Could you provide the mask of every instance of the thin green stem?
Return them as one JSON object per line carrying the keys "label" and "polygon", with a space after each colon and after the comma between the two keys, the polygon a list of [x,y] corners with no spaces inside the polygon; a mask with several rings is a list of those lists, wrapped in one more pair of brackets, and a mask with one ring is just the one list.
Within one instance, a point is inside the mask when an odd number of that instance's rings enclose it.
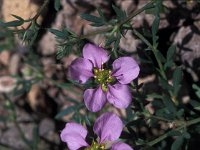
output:
{"label": "thin green stem", "polygon": [[167,133],[163,135],[158,138],[157,138],[152,141],[147,143],[146,145],[151,146],[152,146],[163,140],[168,137],[168,133]]}
{"label": "thin green stem", "polygon": [[32,146],[28,140],[25,136],[21,128],[16,119],[15,118],[14,123],[18,130],[22,139],[23,139],[24,143],[26,143],[26,144],[30,149],[31,150],[33,149]]}
{"label": "thin green stem", "polygon": [[200,118],[195,118],[197,119],[194,119],[190,121],[186,122],[186,126],[189,126],[200,122]]}
{"label": "thin green stem", "polygon": [[147,9],[153,8],[154,7],[153,3],[155,2],[151,1],[153,2],[150,2],[140,9],[136,11],[131,14],[121,22],[119,23],[119,27],[131,20],[132,18],[139,14]]}
{"label": "thin green stem", "polygon": [[[129,21],[134,17],[145,10],[150,8],[154,7],[153,2],[151,2],[145,5],[145,6],[138,10],[132,13],[126,18],[117,25],[118,28],[121,27],[121,26]],[[87,37],[98,35],[96,34],[101,34],[107,32],[113,31],[113,28],[116,28],[116,26],[110,26],[112,27],[108,27],[100,30],[95,31],[85,35],[82,35],[78,38],[82,39],[89,38]]]}
{"label": "thin green stem", "polygon": [[[78,36],[74,39],[74,38],[64,42],[61,44],[59,45],[61,46],[66,45],[68,43],[75,43],[79,42],[79,41],[87,38],[93,36],[100,34],[105,33],[111,32],[111,34],[114,34],[114,32],[118,31],[122,25],[126,23],[132,19],[134,17],[145,10],[150,8],[154,7],[153,2],[151,2],[149,3],[140,9],[132,13],[126,18],[125,19],[114,26],[108,26],[102,29],[91,32],[87,34]],[[117,54],[114,50],[114,55],[116,58]]]}
{"label": "thin green stem", "polygon": [[174,122],[174,120],[167,119],[159,116],[152,115],[148,113],[149,114],[142,113],[138,113],[140,117],[141,116],[146,118],[144,119],[150,119],[151,118],[163,121],[168,122]]}
{"label": "thin green stem", "polygon": [[85,39],[91,36],[93,36],[104,33],[112,31],[113,27],[108,27],[100,30],[96,30],[96,31],[83,35],[80,35],[79,38],[81,40]]}
{"label": "thin green stem", "polygon": [[[144,36],[137,31],[138,30],[133,29],[133,33],[147,45],[152,51],[155,57],[159,67],[160,73],[163,79],[167,80],[167,77],[165,73],[164,67],[159,58],[158,53],[158,49],[153,46]],[[171,97],[171,99],[176,106],[178,104],[176,98],[172,92],[173,91],[169,91],[169,93]]]}
{"label": "thin green stem", "polygon": [[16,116],[17,116],[15,105],[10,98],[10,97],[5,94],[2,95],[4,96],[7,101],[8,99],[8,101],[10,104],[12,108],[12,110],[11,108],[13,115],[12,113],[13,117],[13,122],[18,130],[22,139],[27,146],[28,146],[30,150],[32,150],[32,146],[29,141],[25,136],[19,124],[18,124]]}
{"label": "thin green stem", "polygon": [[0,148],[4,149],[5,150],[12,150],[10,149],[18,150],[22,150],[20,149],[19,149],[11,145],[9,145],[5,143],[0,142]]}
{"label": "thin green stem", "polygon": [[[197,118],[189,121],[187,121],[179,127],[174,130],[178,131],[182,129],[190,126],[200,122],[200,118]],[[148,142],[146,145],[152,146],[158,143],[168,137],[170,131],[161,136],[157,138],[152,141]]]}
{"label": "thin green stem", "polygon": [[44,2],[37,13],[31,20],[33,20],[37,21],[37,20],[44,10],[44,8],[48,5],[49,1],[50,0],[45,0]]}
{"label": "thin green stem", "polygon": [[24,29],[25,28],[21,29],[15,29],[14,28],[13,33],[18,33],[22,32],[22,33],[26,30],[27,30],[31,27],[32,23],[33,22],[37,23],[37,20],[44,10],[44,9],[48,4],[50,0],[45,0],[41,7],[39,9],[37,13],[31,18],[23,21],[28,22],[30,22],[26,28]]}
{"label": "thin green stem", "polygon": [[144,36],[137,31],[138,30],[133,29],[133,33],[140,39],[151,49],[152,49],[152,53],[153,52],[157,62],[160,69],[161,76],[166,80],[167,80],[166,74],[165,73],[164,68],[158,56],[157,50],[158,51]]}
{"label": "thin green stem", "polygon": [[119,58],[118,57],[118,55],[115,49],[111,50],[113,51],[115,59]]}
{"label": "thin green stem", "polygon": [[164,121],[169,122],[173,122],[173,120],[171,120],[161,117],[153,115],[152,115],[148,118],[154,118],[155,119]]}

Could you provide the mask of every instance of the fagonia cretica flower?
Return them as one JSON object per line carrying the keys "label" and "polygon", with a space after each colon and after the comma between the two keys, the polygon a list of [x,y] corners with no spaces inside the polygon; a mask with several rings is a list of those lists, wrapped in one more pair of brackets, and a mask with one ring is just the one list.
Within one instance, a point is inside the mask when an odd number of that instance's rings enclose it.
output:
{"label": "fagonia cretica flower", "polygon": [[78,58],[73,61],[69,68],[69,75],[72,79],[77,81],[82,84],[86,83],[87,79],[93,78],[98,85],[96,89],[89,89],[85,90],[84,95],[84,102],[86,106],[90,111],[95,112],[100,111],[107,101],[113,105],[118,108],[127,108],[131,101],[131,93],[127,84],[128,84],[133,80],[138,77],[140,69],[136,61],[131,57],[121,57],[115,60],[112,65],[112,70],[104,68],[104,64],[109,60],[109,56],[107,51],[102,48],[92,44],[86,44],[83,49],[83,58]]}
{"label": "fagonia cretica flower", "polygon": [[98,136],[96,140],[93,140],[89,145],[87,141],[86,142],[87,131],[81,124],[75,123],[67,123],[65,127],[61,132],[60,136],[62,141],[66,143],[69,149],[70,150],[76,150],[80,149],[89,150],[104,150],[108,149],[115,150],[133,150],[129,145],[122,142],[118,140],[121,134],[123,128],[123,124],[120,118],[115,114],[110,112],[106,112],[101,115],[101,116],[97,118],[94,124],[93,129],[94,133]]}

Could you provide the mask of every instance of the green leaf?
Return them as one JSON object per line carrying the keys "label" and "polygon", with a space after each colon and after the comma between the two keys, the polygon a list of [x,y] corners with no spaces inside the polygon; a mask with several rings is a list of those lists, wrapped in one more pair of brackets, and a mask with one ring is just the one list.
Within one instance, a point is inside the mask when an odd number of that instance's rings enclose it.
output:
{"label": "green leaf", "polygon": [[170,136],[181,136],[183,134],[179,131],[175,130],[172,130],[168,132],[167,135]]}
{"label": "green leaf", "polygon": [[157,0],[156,2],[155,0],[154,7],[147,9],[145,9],[145,13],[148,14],[155,14],[153,15],[160,13],[168,13],[169,12],[167,7],[166,6],[162,4],[162,0]]}
{"label": "green leaf", "polygon": [[197,101],[190,99],[189,103],[194,107],[194,109],[200,110],[200,102],[198,101]]}
{"label": "green leaf", "polygon": [[147,37],[152,38],[152,34],[151,33],[148,29],[147,25],[144,25],[144,28],[142,30],[144,36]]}
{"label": "green leaf", "polygon": [[4,22],[0,20],[0,26],[5,27],[15,27],[20,26],[24,23],[24,19],[19,16],[12,14],[13,17],[17,19],[17,20],[12,21],[8,22]]}
{"label": "green leaf", "polygon": [[65,32],[55,29],[50,28],[47,30],[56,36],[60,38],[64,39],[68,36],[67,32]]}
{"label": "green leaf", "polygon": [[159,108],[164,106],[161,100],[154,99],[152,102],[152,104],[154,107],[158,107]]}
{"label": "green leaf", "polygon": [[155,8],[150,8],[144,11],[146,12],[144,13],[149,14],[155,14],[156,11]]}
{"label": "green leaf", "polygon": [[132,111],[131,107],[129,107],[126,109],[127,119],[126,117],[126,122],[128,122],[132,121],[132,120],[134,117],[133,111]]}
{"label": "green leaf", "polygon": [[37,146],[38,148],[39,138],[39,131],[38,127],[34,127],[33,129],[32,136],[33,141],[31,142],[32,144],[33,150],[37,150],[38,149]]}
{"label": "green leaf", "polygon": [[[161,52],[157,50],[156,52],[161,62],[166,62],[166,60],[162,53]],[[156,45],[157,45],[157,44],[156,43]]]}
{"label": "green leaf", "polygon": [[92,24],[90,25],[98,27],[104,25],[105,23],[105,22],[102,18],[87,14],[81,14],[80,17],[88,21],[92,22]]}
{"label": "green leaf", "polygon": [[181,150],[181,147],[184,141],[184,140],[183,136],[178,136],[180,137],[177,137],[173,144],[172,143],[171,150]]}
{"label": "green leaf", "polygon": [[121,35],[119,31],[117,34],[116,40],[114,42],[114,51],[116,51],[119,46],[120,41],[121,37]]}
{"label": "green leaf", "polygon": [[165,71],[168,67],[172,67],[173,63],[174,65],[173,58],[176,51],[176,46],[175,45],[171,45],[168,50],[167,53],[167,59],[165,65],[164,63],[164,67]]}
{"label": "green leaf", "polygon": [[177,113],[176,114],[177,118],[181,118],[179,119],[183,118],[184,113],[184,109],[179,109]]}
{"label": "green leaf", "polygon": [[58,11],[59,11],[61,4],[60,5],[60,0],[55,0],[54,5],[55,10]]}
{"label": "green leaf", "polygon": [[89,126],[91,126],[92,125],[90,121],[90,120],[86,114],[84,118],[86,124]]}
{"label": "green leaf", "polygon": [[105,47],[109,46],[118,39],[114,36],[112,36],[108,38],[105,43]]}
{"label": "green leaf", "polygon": [[159,77],[160,83],[163,89],[165,89],[169,91],[173,91],[173,86],[172,86],[167,82],[169,81],[164,80],[166,79],[160,78]]}
{"label": "green leaf", "polygon": [[171,114],[167,108],[160,108],[162,109],[157,109],[155,113],[157,117],[158,116],[171,120],[175,119],[174,118],[174,115],[171,115]]}
{"label": "green leaf", "polygon": [[168,50],[167,53],[167,60],[169,60],[173,59],[174,55],[176,51],[176,46],[175,45],[171,45]]}
{"label": "green leaf", "polygon": [[189,133],[185,131],[183,134],[183,137],[186,139],[190,139],[191,137],[190,133]]}
{"label": "green leaf", "polygon": [[74,114],[71,119],[73,121],[81,124],[82,122],[83,121],[80,113],[74,113]]}
{"label": "green leaf", "polygon": [[162,99],[162,95],[157,94],[155,93],[151,93],[153,94],[149,94],[148,93],[147,98],[158,99]]}
{"label": "green leaf", "polygon": [[192,87],[195,91],[196,89],[195,93],[199,99],[200,97],[200,87],[195,84],[193,84]]}
{"label": "green leaf", "polygon": [[32,23],[29,29],[25,31],[24,35],[23,36],[23,42],[25,42],[25,44],[28,44],[26,45],[30,47],[33,46],[34,43],[35,45],[35,41],[37,37],[39,29],[38,25],[36,23]]}
{"label": "green leaf", "polygon": [[5,22],[0,21],[0,26],[5,27],[15,27],[20,26],[25,22],[22,20],[14,20],[16,21],[12,21],[4,23]]}
{"label": "green leaf", "polygon": [[175,115],[176,113],[176,107],[172,100],[170,99],[171,98],[166,95],[164,95],[163,98],[163,102],[168,110],[173,114],[171,115]]}
{"label": "green leaf", "polygon": [[97,10],[102,20],[104,20],[105,23],[106,21],[106,19],[101,9],[99,8],[97,8]]}
{"label": "green leaf", "polygon": [[172,67],[174,63],[173,60],[167,60],[165,64],[164,65],[164,69],[165,71],[168,67]]}
{"label": "green leaf", "polygon": [[11,15],[18,20],[24,21],[24,19],[19,16],[12,14]]}
{"label": "green leaf", "polygon": [[105,23],[103,21],[101,22],[92,23],[91,26],[98,27],[103,26]]}
{"label": "green leaf", "polygon": [[177,67],[174,72],[173,75],[173,87],[174,91],[173,89],[174,96],[178,96],[177,95],[180,89],[181,85],[180,84],[182,80],[182,69],[179,67]]}
{"label": "green leaf", "polygon": [[67,44],[62,46],[58,46],[58,49],[56,54],[56,58],[59,59],[60,59],[68,55],[72,52],[74,44],[73,42],[68,42]]}
{"label": "green leaf", "polygon": [[117,19],[121,21],[125,19],[126,18],[126,14],[125,11],[123,11],[117,7],[113,5],[112,6],[112,7],[115,12],[117,16]]}
{"label": "green leaf", "polygon": [[156,15],[152,25],[152,31],[153,45],[155,47],[157,47],[157,44],[158,36],[156,35],[158,30],[160,21],[160,17],[157,15]]}
{"label": "green leaf", "polygon": [[55,117],[55,119],[59,119],[65,116],[66,115],[68,115],[78,110],[83,106],[81,105],[72,105],[74,106],[70,106],[58,113]]}

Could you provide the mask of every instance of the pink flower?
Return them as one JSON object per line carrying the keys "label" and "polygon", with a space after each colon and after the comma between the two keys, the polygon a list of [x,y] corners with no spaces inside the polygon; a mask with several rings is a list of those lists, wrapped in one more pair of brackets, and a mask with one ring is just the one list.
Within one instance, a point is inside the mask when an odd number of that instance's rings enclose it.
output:
{"label": "pink flower", "polygon": [[109,59],[108,53],[104,49],[91,44],[86,44],[83,49],[83,58],[78,58],[73,61],[69,68],[69,74],[72,79],[76,80],[80,83],[85,83],[89,79],[93,77],[95,81],[99,86],[95,89],[87,89],[84,93],[84,101],[86,106],[90,111],[95,112],[100,111],[107,101],[113,105],[118,108],[127,108],[131,101],[131,93],[127,84],[128,84],[138,76],[140,69],[136,61],[131,57],[121,57],[115,60],[112,65],[112,70],[104,69],[103,66]]}
{"label": "pink flower", "polygon": [[60,135],[62,141],[67,143],[69,150],[79,150],[77,149],[84,147],[85,149],[83,150],[103,150],[107,147],[106,143],[111,142],[115,144],[112,144],[111,150],[133,150],[130,146],[124,143],[120,142],[116,142],[120,136],[123,128],[123,124],[121,120],[116,114],[108,112],[107,112],[103,114],[95,121],[95,123],[93,129],[94,133],[98,136],[97,141],[93,141],[91,145],[88,144],[85,140],[87,135],[87,131],[82,125],[75,123],[67,123],[65,127],[62,131]]}

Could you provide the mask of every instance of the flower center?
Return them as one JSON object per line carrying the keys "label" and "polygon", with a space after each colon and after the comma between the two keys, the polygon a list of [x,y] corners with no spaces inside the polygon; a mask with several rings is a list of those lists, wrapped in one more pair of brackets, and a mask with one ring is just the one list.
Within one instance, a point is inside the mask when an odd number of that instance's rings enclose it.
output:
{"label": "flower center", "polygon": [[100,69],[94,68],[93,71],[94,71],[94,75],[95,81],[96,83],[101,85],[102,90],[105,92],[109,89],[107,89],[107,84],[113,82],[114,80],[114,79],[111,75],[111,71],[109,70],[104,69]]}
{"label": "flower center", "polygon": [[98,144],[98,143],[93,141],[91,146],[85,149],[86,150],[105,150],[105,144]]}

